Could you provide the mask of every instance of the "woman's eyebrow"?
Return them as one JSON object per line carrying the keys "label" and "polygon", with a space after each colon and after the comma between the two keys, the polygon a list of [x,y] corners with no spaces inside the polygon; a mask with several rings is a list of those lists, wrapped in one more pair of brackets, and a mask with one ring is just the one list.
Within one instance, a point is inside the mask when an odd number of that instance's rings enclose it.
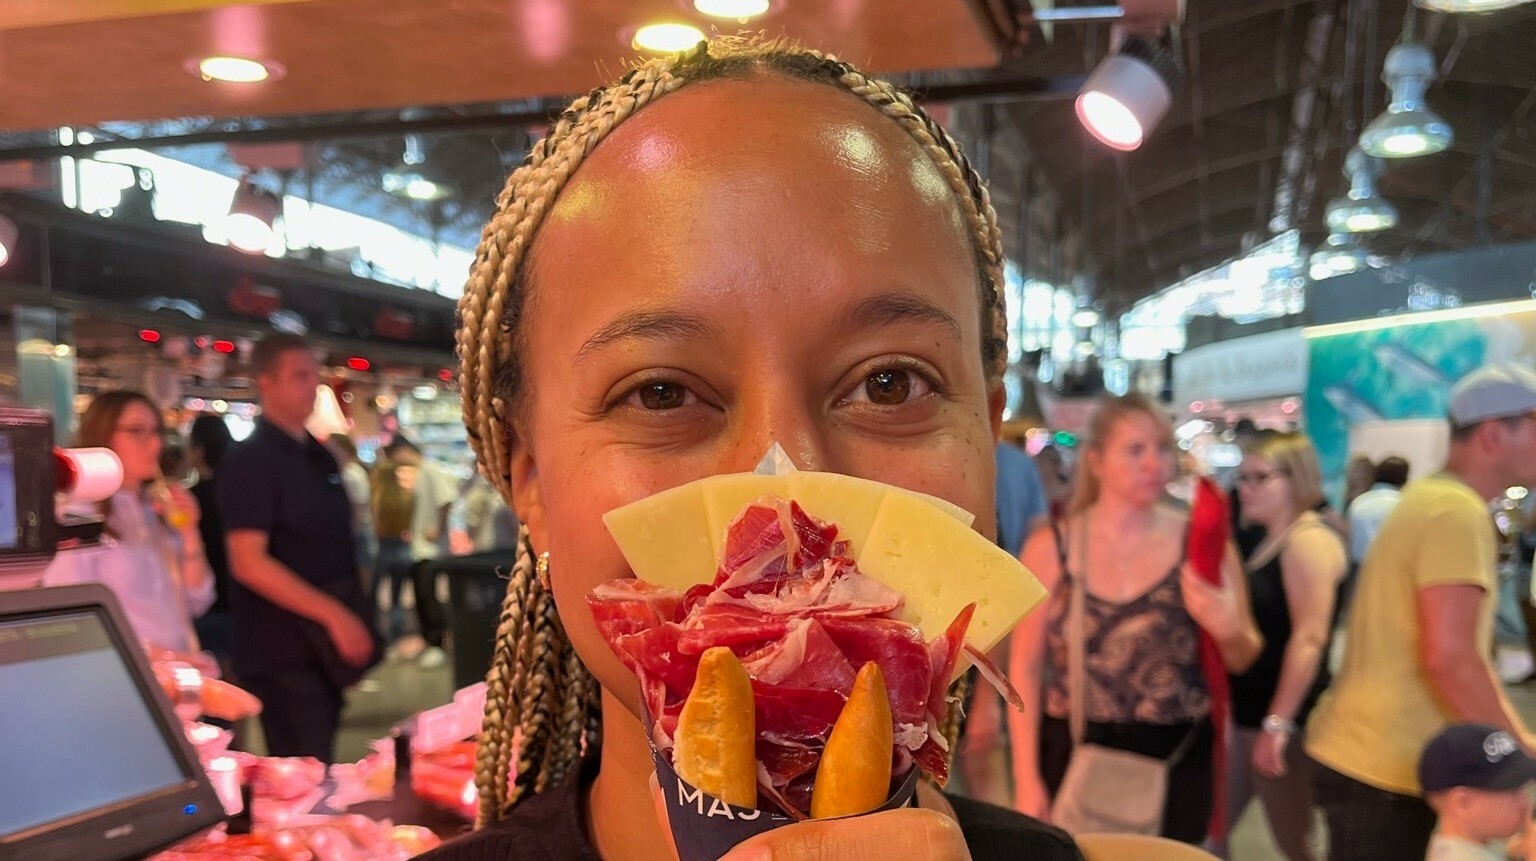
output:
{"label": "woman's eyebrow", "polygon": [[609,322],[589,337],[577,352],[574,360],[578,362],[594,353],[626,341],[643,340],[658,340],[670,338],[689,339],[718,339],[718,331],[701,317],[671,310],[643,310],[624,314]]}
{"label": "woman's eyebrow", "polygon": [[953,316],[927,299],[912,293],[899,292],[883,294],[868,298],[837,316],[835,331],[847,331],[863,328],[874,328],[896,323],[911,322],[939,324],[949,329],[955,339],[961,338],[960,326]]}

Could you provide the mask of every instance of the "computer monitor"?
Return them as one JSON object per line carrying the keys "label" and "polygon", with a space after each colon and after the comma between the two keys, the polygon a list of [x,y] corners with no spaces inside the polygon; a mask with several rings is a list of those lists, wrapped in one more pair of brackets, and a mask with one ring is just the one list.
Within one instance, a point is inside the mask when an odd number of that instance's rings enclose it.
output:
{"label": "computer monitor", "polygon": [[218,823],[225,814],[111,591],[101,585],[93,584],[0,593],[0,861],[116,861],[139,858]]}

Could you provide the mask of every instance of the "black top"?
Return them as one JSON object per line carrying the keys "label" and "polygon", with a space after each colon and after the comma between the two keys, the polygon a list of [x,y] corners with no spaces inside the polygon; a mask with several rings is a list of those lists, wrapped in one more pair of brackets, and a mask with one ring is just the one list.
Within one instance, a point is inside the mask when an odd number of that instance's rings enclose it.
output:
{"label": "black top", "polygon": [[[219,504],[227,531],[250,529],[267,533],[269,554],[305,580],[337,598],[371,627],[372,613],[357,571],[352,527],[353,511],[332,453],[310,435],[299,440],[261,419],[249,439],[232,447],[220,465],[218,478]],[[231,592],[231,607],[234,618],[232,657],[236,672],[244,676],[259,675],[264,671],[305,666],[334,667],[339,660],[322,626],[276,606],[235,580]]]}
{"label": "black top", "polygon": [[[1279,683],[1285,652],[1292,633],[1291,617],[1281,567],[1281,553],[1277,552],[1267,563],[1248,574],[1248,585],[1255,622],[1264,639],[1263,649],[1253,664],[1243,675],[1230,677],[1233,720],[1236,726],[1247,729],[1260,728]],[[1318,674],[1293,720],[1299,726],[1304,726],[1311,710],[1332,679],[1325,655],[1319,663]],[[1335,606],[1335,622],[1339,612]]]}
{"label": "black top", "polygon": [[1233,540],[1237,547],[1240,559],[1248,560],[1263,542],[1267,531],[1261,525],[1246,523],[1242,515],[1241,500],[1238,491],[1234,488],[1229,494],[1229,506]]}
{"label": "black top", "polygon": [[218,499],[216,479],[203,477],[190,489],[199,506],[199,528],[207,561],[213,574],[215,583],[215,600],[209,612],[228,612],[230,608],[230,578],[225,541],[225,529]]}
{"label": "black top", "polygon": [[[601,860],[588,838],[582,799],[599,772],[600,758],[594,753],[559,787],[525,800],[503,822],[458,839],[420,857],[420,861],[594,861]],[[949,796],[974,861],[1083,861],[1082,855],[1066,833],[1016,812],[964,798]],[[896,846],[891,857],[902,857]]]}

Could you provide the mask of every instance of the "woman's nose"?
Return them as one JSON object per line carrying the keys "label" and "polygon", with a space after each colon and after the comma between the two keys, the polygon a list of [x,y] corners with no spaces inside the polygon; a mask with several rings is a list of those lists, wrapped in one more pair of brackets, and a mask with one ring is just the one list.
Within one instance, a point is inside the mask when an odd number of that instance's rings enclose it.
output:
{"label": "woman's nose", "polygon": [[798,470],[827,470],[836,468],[829,461],[825,436],[817,415],[802,393],[791,390],[787,385],[766,386],[754,393],[745,393],[736,406],[726,447],[720,467],[721,472],[751,472],[777,442]]}

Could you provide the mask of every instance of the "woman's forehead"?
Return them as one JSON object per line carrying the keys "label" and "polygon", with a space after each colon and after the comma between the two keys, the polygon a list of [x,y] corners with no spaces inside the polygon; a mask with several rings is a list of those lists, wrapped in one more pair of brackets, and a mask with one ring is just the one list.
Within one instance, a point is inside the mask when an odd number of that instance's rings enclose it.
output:
{"label": "woman's forehead", "polygon": [[821,304],[881,290],[918,290],[956,319],[980,319],[979,280],[968,230],[942,173],[900,126],[851,95],[827,86],[775,76],[695,84],[668,96],[623,123],[577,167],[534,240],[531,255],[534,303],[544,309],[553,294],[579,292],[588,312],[645,299],[677,303],[716,299],[759,307],[763,301]]}
{"label": "woman's forehead", "polygon": [[1140,442],[1150,439],[1162,440],[1170,436],[1164,423],[1160,418],[1140,410],[1135,410],[1124,414],[1112,424],[1109,430],[1109,438],[1116,441],[1127,442]]}
{"label": "woman's forehead", "polygon": [[853,95],[826,85],[763,74],[749,79],[712,81],[688,86],[657,101],[617,127],[576,169],[558,198],[535,246],[546,244],[542,234],[560,233],[559,239],[610,238],[614,229],[627,228],[641,238],[662,219],[675,220],[696,216],[747,216],[754,207],[793,209],[807,225],[836,226],[853,242],[888,243],[894,220],[920,224],[937,238],[970,245],[958,204],[941,170],[899,125]]}

